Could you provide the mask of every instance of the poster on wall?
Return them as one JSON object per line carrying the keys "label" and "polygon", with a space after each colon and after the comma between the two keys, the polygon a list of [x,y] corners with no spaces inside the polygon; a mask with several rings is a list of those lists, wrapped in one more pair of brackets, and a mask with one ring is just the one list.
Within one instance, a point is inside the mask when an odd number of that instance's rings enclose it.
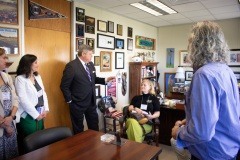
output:
{"label": "poster on wall", "polygon": [[116,94],[116,79],[111,80],[113,81],[107,83],[107,95],[110,96],[117,97]]}
{"label": "poster on wall", "polygon": [[142,36],[138,36],[137,34],[135,41],[136,45],[135,47],[140,49],[155,50],[155,46],[156,40],[151,38],[149,38]]}
{"label": "poster on wall", "polygon": [[169,68],[174,68],[174,57],[175,49],[173,48],[167,48],[166,53],[167,51],[166,56],[166,67]]}
{"label": "poster on wall", "polygon": [[9,24],[18,24],[18,0],[0,0],[0,23]]}

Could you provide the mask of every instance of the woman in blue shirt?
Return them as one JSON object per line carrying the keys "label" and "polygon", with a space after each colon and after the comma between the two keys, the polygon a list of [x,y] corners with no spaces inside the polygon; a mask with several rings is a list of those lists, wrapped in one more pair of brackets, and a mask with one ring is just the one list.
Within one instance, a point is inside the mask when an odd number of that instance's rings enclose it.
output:
{"label": "woman in blue shirt", "polygon": [[185,108],[186,114],[186,122],[183,127],[180,120],[178,121],[172,130],[172,136],[176,141],[177,147],[183,148],[184,147],[188,147],[193,159],[211,159],[224,160],[235,159],[240,146],[240,107],[238,87],[236,78],[231,68],[230,69],[226,63],[227,55],[229,51],[227,43],[225,42],[224,35],[219,25],[213,22],[206,21],[194,24],[189,39],[188,51],[189,53],[188,58],[191,62],[194,71],[194,75],[189,90],[186,94],[186,104]]}

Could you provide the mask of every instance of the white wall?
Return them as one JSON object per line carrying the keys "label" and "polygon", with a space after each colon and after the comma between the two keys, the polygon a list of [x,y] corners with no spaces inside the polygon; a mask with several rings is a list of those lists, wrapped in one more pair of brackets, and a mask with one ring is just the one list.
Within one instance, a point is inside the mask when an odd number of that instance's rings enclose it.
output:
{"label": "white wall", "polygon": [[[192,24],[183,24],[185,25],[180,25],[161,27],[158,28],[158,46],[159,56],[156,57],[156,61],[160,62],[158,66],[158,70],[160,71],[160,86],[162,91],[164,91],[164,72],[175,72],[179,64],[179,51],[181,50],[185,50],[187,49],[188,41],[188,35],[189,35]],[[224,33],[230,49],[240,49],[240,18],[236,18],[238,19],[232,19],[226,20],[216,21],[221,27]],[[174,67],[175,68],[166,68],[166,49],[168,48],[175,48]],[[240,67],[233,67],[231,68],[235,71],[240,71]]]}
{"label": "white wall", "polygon": [[[75,12],[75,7],[77,7],[85,9],[85,15],[96,18],[95,19],[95,34],[91,34],[85,33],[85,40],[87,38],[86,37],[91,38],[95,38],[95,52],[94,56],[100,56],[100,51],[111,51],[112,53],[112,72],[100,72],[100,66],[96,66],[97,76],[102,77],[106,77],[110,76],[115,75],[120,71],[120,73],[125,72],[129,73],[129,62],[131,61],[131,57],[137,54],[137,52],[146,52],[150,50],[145,50],[135,49],[135,37],[136,35],[145,36],[145,37],[157,39],[157,28],[131,19],[127,18],[108,12],[107,12],[102,9],[91,7],[74,1],[72,11]],[[111,50],[99,48],[97,48],[97,33],[113,36],[116,38],[124,39],[124,49],[119,49]],[[122,95],[121,90],[121,84],[118,85],[117,97],[118,99],[117,106],[116,106],[119,110],[123,106],[127,104],[129,104],[129,82],[127,79],[128,87],[127,92],[125,96]],[[108,21],[110,21],[114,22],[114,33],[105,32],[101,32],[97,31],[97,20]],[[125,54],[125,64],[124,69],[115,69],[115,52],[124,52]],[[127,27],[129,27],[133,28],[133,38],[132,36],[134,47],[133,51],[128,51],[127,48]],[[78,52],[75,52],[76,43],[75,42],[75,32],[71,32],[74,34],[72,35],[73,41],[72,47],[73,51],[72,54],[72,58],[76,58],[75,57],[74,55]],[[121,36],[117,35],[117,24],[119,24],[123,25],[123,36]],[[75,24],[77,23],[81,24],[80,22],[76,22],[74,18],[73,19],[73,31],[75,31]],[[101,95],[104,95],[104,86],[101,86]],[[75,13],[73,13],[73,18],[74,16],[75,18]],[[155,51],[156,54],[159,51]],[[129,78],[129,75],[126,76]],[[155,47],[158,48],[158,46]],[[93,58],[92,61],[94,60]]]}

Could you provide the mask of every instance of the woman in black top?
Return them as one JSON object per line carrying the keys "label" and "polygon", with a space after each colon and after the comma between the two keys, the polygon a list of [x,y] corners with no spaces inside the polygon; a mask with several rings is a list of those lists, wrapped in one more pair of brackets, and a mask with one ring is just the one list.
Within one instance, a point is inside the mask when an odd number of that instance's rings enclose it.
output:
{"label": "woman in black top", "polygon": [[[148,80],[149,79],[144,79],[141,85],[142,95],[135,96],[132,100],[130,105],[129,108],[132,107],[133,107],[136,112],[140,114],[144,114],[148,119],[149,120],[156,118],[160,116],[160,105],[159,101],[155,95],[154,85],[153,85],[152,81]],[[132,118],[128,118],[126,123],[127,131],[126,130],[129,141],[130,140],[132,140],[138,142],[142,142],[144,139],[144,133],[143,128],[145,131],[145,133],[147,133],[151,132],[152,128],[152,126],[147,123],[140,126],[140,125],[137,120]]]}

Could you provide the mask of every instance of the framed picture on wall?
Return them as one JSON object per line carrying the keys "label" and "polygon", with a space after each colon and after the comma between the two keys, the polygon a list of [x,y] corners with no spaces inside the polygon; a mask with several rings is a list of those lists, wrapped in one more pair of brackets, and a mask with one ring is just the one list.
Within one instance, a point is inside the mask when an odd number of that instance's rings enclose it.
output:
{"label": "framed picture on wall", "polygon": [[128,28],[128,37],[132,38],[133,30],[133,28],[129,27]]}
{"label": "framed picture on wall", "polygon": [[117,24],[117,35],[118,35],[122,36],[123,30],[123,26],[119,24]]}
{"label": "framed picture on wall", "polygon": [[11,24],[15,25],[18,24],[18,0],[0,0],[1,7],[0,8],[0,23],[7,24]]}
{"label": "framed picture on wall", "polygon": [[97,21],[98,23],[97,22],[98,26],[98,31],[105,32],[107,32],[107,22],[99,20]]}
{"label": "framed picture on wall", "polygon": [[110,72],[112,71],[112,67],[111,60],[112,62],[111,55],[112,57],[112,52],[106,51],[101,51],[100,54],[100,72]]}
{"label": "framed picture on wall", "polygon": [[96,98],[100,98],[100,85],[96,85],[98,86],[95,86]]}
{"label": "framed picture on wall", "polygon": [[84,44],[84,39],[82,38],[76,38],[76,51],[78,52],[79,51],[79,47],[83,44]]}
{"label": "framed picture on wall", "polygon": [[97,47],[100,48],[110,49],[114,50],[115,48],[115,37],[101,34],[98,33],[97,36]]}
{"label": "framed picture on wall", "polygon": [[95,18],[87,16],[85,16],[85,31],[86,33],[95,34]]}
{"label": "framed picture on wall", "polygon": [[115,69],[124,69],[124,52],[115,52]]}
{"label": "framed picture on wall", "polygon": [[94,49],[95,45],[95,39],[93,38],[86,38],[86,44],[90,46]]}
{"label": "framed picture on wall", "polygon": [[100,66],[100,56],[94,56],[94,65],[96,66]]}
{"label": "framed picture on wall", "polygon": [[132,51],[133,49],[133,39],[128,38],[127,41],[127,50]]}
{"label": "framed picture on wall", "polygon": [[227,63],[229,66],[230,67],[240,67],[240,49],[231,49],[228,55],[227,62]]}
{"label": "framed picture on wall", "polygon": [[165,72],[164,75],[164,83],[165,89],[164,87],[165,95],[167,96],[171,96],[172,93],[171,93],[173,90],[172,91],[173,87],[174,85],[175,87],[175,74],[177,73],[169,72]]}
{"label": "framed picture on wall", "polygon": [[76,37],[84,38],[84,25],[82,24],[76,24]]}
{"label": "framed picture on wall", "polygon": [[187,81],[191,81],[193,76],[193,71],[185,71],[185,80]]}
{"label": "framed picture on wall", "polygon": [[180,59],[179,57],[180,61],[180,66],[191,66],[191,65],[187,59],[188,54],[187,50],[180,50],[179,55]]}
{"label": "framed picture on wall", "polygon": [[0,28],[0,45],[2,49],[3,47],[6,51],[6,54],[12,55],[16,55],[19,54],[19,36],[18,29],[9,28],[1,27]]}
{"label": "framed picture on wall", "polygon": [[116,44],[115,48],[120,49],[124,49],[124,39],[120,39],[116,38],[116,40],[115,44]]}
{"label": "framed picture on wall", "polygon": [[114,33],[114,22],[110,21],[108,21],[108,32],[113,33]]}
{"label": "framed picture on wall", "polygon": [[81,22],[85,22],[85,9],[80,8],[76,7],[76,21]]}

